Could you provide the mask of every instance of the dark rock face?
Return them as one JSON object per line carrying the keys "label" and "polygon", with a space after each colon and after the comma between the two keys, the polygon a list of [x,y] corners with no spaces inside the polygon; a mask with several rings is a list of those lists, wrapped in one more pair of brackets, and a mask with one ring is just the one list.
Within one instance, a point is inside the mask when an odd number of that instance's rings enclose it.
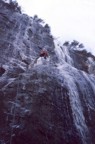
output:
{"label": "dark rock face", "polygon": [[[0,143],[3,144],[95,144],[95,129],[94,131],[95,123],[95,103],[94,105],[95,97],[95,78],[94,63],[95,59],[94,56],[86,52],[72,49],[70,49],[69,45],[61,47],[54,42],[49,30],[48,30],[38,22],[38,19],[29,18],[27,15],[14,11],[3,2],[0,2],[0,62],[5,71],[5,72],[0,75]],[[44,48],[48,50],[49,56],[46,60],[43,57],[38,59],[40,51]]]}
{"label": "dark rock face", "polygon": [[[78,69],[82,70],[88,73],[89,73],[90,62],[89,64],[88,62],[90,57],[91,60],[92,59],[93,64],[95,61],[95,57],[90,53],[89,53],[85,50],[80,50],[82,51],[76,50],[70,50],[70,55],[73,59],[74,62],[74,66]],[[91,62],[91,67],[93,67],[93,65]]]}

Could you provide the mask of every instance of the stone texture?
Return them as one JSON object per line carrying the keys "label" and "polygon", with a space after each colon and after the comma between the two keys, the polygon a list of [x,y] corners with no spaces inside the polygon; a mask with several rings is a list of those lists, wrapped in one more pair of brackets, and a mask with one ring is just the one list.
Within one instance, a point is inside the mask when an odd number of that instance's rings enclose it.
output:
{"label": "stone texture", "polygon": [[[87,52],[83,50],[75,49],[71,49],[70,46],[58,46],[57,42],[54,42],[49,30],[39,22],[38,23],[38,19],[31,18],[26,15],[14,10],[7,4],[1,1],[0,4],[0,62],[2,66],[5,70],[4,74],[0,75],[0,143],[3,144],[95,144],[95,133],[94,129],[95,125],[95,103],[94,105],[95,97],[95,80],[94,65],[95,57]],[[44,47],[48,50],[49,56],[46,60],[43,58],[38,58],[40,52]],[[38,59],[36,63],[34,63],[36,58]]]}

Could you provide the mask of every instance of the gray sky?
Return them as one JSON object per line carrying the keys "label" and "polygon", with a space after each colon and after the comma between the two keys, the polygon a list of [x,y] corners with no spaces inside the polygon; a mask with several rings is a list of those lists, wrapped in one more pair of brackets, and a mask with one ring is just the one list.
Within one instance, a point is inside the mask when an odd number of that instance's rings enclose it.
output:
{"label": "gray sky", "polygon": [[55,37],[61,37],[61,39],[65,40],[71,40],[75,39],[79,41],[84,43],[84,45],[88,46],[88,47],[95,55],[95,0],[17,0],[20,5],[21,5],[24,12],[31,16],[33,16],[35,13],[47,23],[50,25],[52,33]]}

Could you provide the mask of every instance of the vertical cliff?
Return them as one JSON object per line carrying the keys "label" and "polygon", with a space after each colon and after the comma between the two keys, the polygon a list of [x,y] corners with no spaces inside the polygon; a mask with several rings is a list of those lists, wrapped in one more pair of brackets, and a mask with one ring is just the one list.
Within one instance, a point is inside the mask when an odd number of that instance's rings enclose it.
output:
{"label": "vertical cliff", "polygon": [[[21,13],[19,10],[2,1],[0,3],[0,70],[0,143],[3,144],[95,144],[95,130],[94,132],[95,122],[94,120],[95,116],[95,103],[94,105],[95,97],[95,71],[94,69],[95,57],[82,48],[81,50],[78,46],[70,45],[58,45],[57,41],[53,39],[48,25],[42,24],[42,20],[35,16],[33,18]],[[39,57],[40,51],[44,48],[49,52],[49,57],[46,59]]]}

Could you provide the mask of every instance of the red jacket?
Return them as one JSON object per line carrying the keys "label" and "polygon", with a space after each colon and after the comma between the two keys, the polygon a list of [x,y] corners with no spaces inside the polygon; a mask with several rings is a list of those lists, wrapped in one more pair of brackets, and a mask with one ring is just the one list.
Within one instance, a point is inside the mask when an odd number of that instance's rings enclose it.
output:
{"label": "red jacket", "polygon": [[40,55],[40,57],[44,57],[44,58],[48,57],[48,53],[47,50],[41,50]]}

